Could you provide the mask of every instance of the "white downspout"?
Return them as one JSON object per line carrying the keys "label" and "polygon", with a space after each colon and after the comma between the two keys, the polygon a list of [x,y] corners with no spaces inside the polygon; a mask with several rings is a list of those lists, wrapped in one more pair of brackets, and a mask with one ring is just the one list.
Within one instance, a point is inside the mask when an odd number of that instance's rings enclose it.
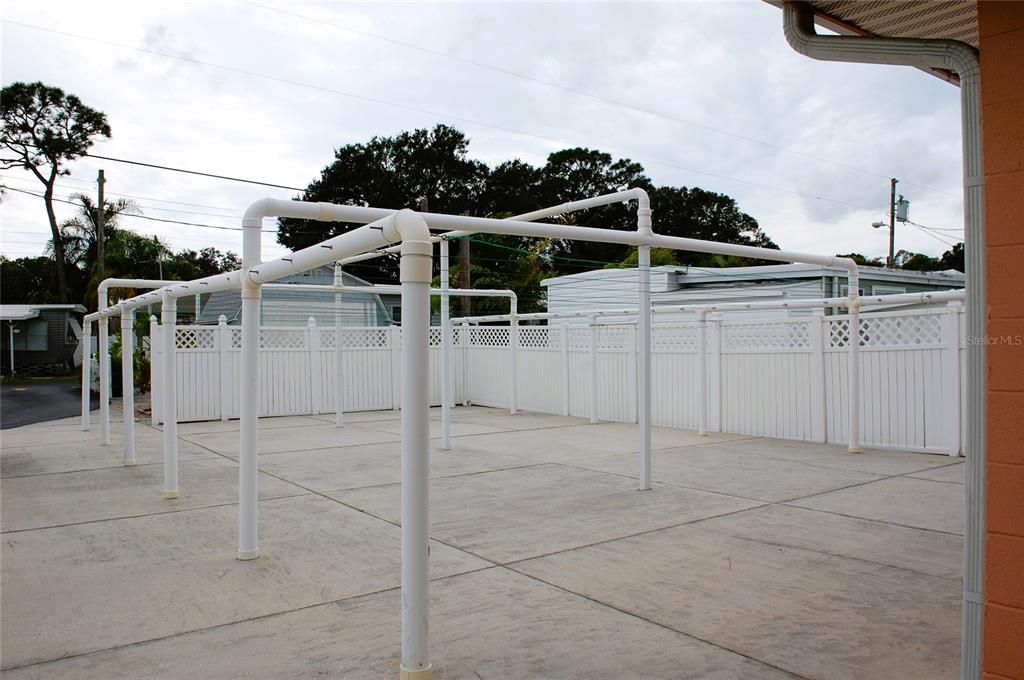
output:
{"label": "white downspout", "polygon": [[[987,300],[986,293],[983,154],[981,138],[981,102],[979,57],[976,49],[959,41],[837,36],[818,36],[814,30],[813,15],[806,6],[788,2],[784,7],[784,33],[794,51],[821,60],[943,68],[957,72],[960,77],[967,289],[967,336],[978,339],[986,337]],[[961,660],[961,679],[976,680],[981,676],[982,660],[986,499],[986,351],[984,342],[974,342],[967,346],[966,493],[966,511]]]}

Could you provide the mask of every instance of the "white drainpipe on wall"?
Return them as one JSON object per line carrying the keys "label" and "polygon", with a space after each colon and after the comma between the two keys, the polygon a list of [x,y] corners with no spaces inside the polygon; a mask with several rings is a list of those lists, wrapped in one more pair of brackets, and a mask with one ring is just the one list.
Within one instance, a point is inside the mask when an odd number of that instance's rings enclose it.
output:
{"label": "white drainpipe on wall", "polygon": [[985,270],[984,177],[981,136],[981,101],[979,57],[976,49],[959,41],[934,39],[874,38],[817,35],[814,29],[814,16],[809,6],[788,2],[784,7],[784,32],[791,47],[800,54],[819,60],[899,65],[948,69],[959,74],[961,91],[961,122],[963,149],[963,168],[967,305],[967,387],[966,452],[967,460],[965,545],[961,650],[961,679],[977,680],[981,675],[983,625],[986,476],[986,355],[984,342],[969,342],[985,337],[987,312]]}

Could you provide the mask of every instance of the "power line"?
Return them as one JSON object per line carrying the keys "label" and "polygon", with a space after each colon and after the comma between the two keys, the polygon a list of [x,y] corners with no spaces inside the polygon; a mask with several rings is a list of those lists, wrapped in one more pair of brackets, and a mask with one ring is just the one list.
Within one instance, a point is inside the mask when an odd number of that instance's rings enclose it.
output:
{"label": "power line", "polygon": [[[105,194],[132,200],[136,207],[164,212],[168,212],[206,216],[227,219],[241,219],[241,215],[237,213],[237,209],[230,209],[236,211],[234,215],[227,215],[198,211],[184,210],[176,208],[168,208],[143,204],[136,201],[150,201],[172,203],[178,203],[149,197],[145,197],[106,190]],[[55,187],[77,194],[82,195],[85,191],[78,187],[69,187],[62,183],[70,178],[65,178],[59,182],[55,183]],[[0,180],[15,181],[38,186],[38,181],[4,175],[0,175]],[[182,205],[192,205],[196,207],[208,207],[199,205],[182,203]],[[92,182],[85,182],[92,185]]]}
{"label": "power line", "polygon": [[933,231],[944,232],[965,232],[964,228],[939,228],[931,227],[918,223],[908,220],[905,221],[915,226],[919,227]]}
{"label": "power line", "polygon": [[[887,174],[842,163],[829,159],[812,155],[774,143],[721,129],[706,124],[672,115],[664,112],[632,104],[603,95],[589,92],[508,69],[377,34],[279,8],[269,6],[247,0],[243,0],[246,4],[333,28],[412,49],[483,69],[543,85],[619,107],[702,129],[743,141],[768,147],[783,152],[850,170],[870,175],[888,177]],[[904,179],[905,183],[926,187],[927,185]]]}
{"label": "power line", "polygon": [[86,152],[84,156],[121,163],[181,173],[263,186],[297,191],[305,193],[305,189],[267,182],[217,174],[150,163],[95,154]]}
{"label": "power line", "polygon": [[[371,103],[429,115],[434,117],[462,122],[561,145],[576,146],[564,141],[504,126],[381,99],[245,69],[204,61],[189,57],[114,42],[26,23],[3,19],[4,23],[136,52],[145,53],[216,69],[280,83],[301,87]],[[696,169],[664,161],[633,156],[636,161],[663,166],[695,174],[817,200],[868,210],[873,208],[838,199],[834,199],[749,180]],[[162,166],[163,169],[238,181],[243,181],[236,178]],[[277,184],[245,180],[249,183],[301,191],[306,190]],[[136,162],[136,164],[152,167],[161,167],[154,164]],[[615,152],[621,156],[631,155]],[[124,160],[109,158],[114,161]],[[107,158],[102,156],[93,156],[99,158]]]}
{"label": "power line", "polygon": [[[242,227],[233,227],[167,219],[148,216],[139,214],[141,215],[130,215],[130,217],[165,223],[214,229],[232,231],[242,231]],[[45,199],[44,195],[22,189],[11,187],[5,187],[6,190],[13,191]],[[81,204],[69,200],[53,197],[54,201],[75,206],[80,208]],[[264,233],[272,233],[276,234],[277,230],[260,229]]]}

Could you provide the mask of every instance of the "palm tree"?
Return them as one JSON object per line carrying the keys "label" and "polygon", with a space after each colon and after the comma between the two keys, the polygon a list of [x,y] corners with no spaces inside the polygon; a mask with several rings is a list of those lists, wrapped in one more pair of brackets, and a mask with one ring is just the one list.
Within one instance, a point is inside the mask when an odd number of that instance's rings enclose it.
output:
{"label": "palm tree", "polygon": [[[86,194],[78,193],[71,196],[70,200],[78,205],[78,215],[61,223],[59,229],[64,248],[67,263],[77,266],[86,272],[92,272],[96,266],[98,254],[98,222],[99,212],[92,198]],[[122,215],[139,215],[143,213],[132,200],[121,198],[114,202],[105,201],[103,214],[105,250],[117,238],[118,218]],[[52,256],[54,252],[52,238],[46,248],[46,254]]]}

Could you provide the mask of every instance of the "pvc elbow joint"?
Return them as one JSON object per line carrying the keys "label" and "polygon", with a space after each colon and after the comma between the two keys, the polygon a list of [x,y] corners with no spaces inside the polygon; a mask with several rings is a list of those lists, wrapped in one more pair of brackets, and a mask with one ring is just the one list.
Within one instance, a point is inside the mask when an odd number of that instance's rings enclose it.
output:
{"label": "pvc elbow joint", "polygon": [[409,209],[403,209],[393,215],[389,224],[384,229],[384,236],[390,241],[401,241],[400,282],[430,283],[432,279],[432,260],[433,246],[429,228],[421,215]]}

